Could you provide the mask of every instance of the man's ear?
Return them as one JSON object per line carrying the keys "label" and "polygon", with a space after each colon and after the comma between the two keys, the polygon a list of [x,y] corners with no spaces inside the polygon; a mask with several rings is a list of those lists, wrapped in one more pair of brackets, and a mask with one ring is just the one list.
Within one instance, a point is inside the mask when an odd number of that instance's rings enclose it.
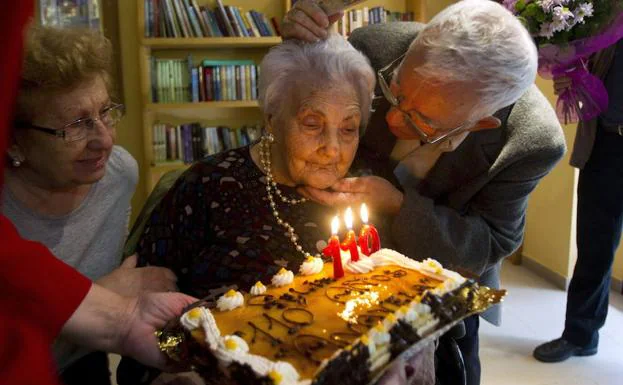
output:
{"label": "man's ear", "polygon": [[500,127],[502,123],[499,119],[493,116],[488,116],[478,121],[469,131],[475,132],[478,131],[491,129],[495,129]]}

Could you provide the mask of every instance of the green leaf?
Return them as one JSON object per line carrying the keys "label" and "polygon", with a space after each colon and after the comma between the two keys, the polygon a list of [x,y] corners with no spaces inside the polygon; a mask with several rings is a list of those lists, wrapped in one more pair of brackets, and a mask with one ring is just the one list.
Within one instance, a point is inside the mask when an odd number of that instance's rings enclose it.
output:
{"label": "green leaf", "polygon": [[526,4],[525,0],[519,0],[515,5],[515,10],[518,12],[522,12],[526,6]]}

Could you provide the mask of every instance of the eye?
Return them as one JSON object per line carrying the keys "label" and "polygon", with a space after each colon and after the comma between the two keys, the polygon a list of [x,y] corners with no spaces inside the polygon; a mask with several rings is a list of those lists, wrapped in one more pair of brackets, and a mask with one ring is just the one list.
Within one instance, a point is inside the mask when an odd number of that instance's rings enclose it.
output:
{"label": "eye", "polygon": [[348,135],[354,135],[359,133],[359,127],[350,125],[348,126],[346,126],[341,129],[342,133]]}
{"label": "eye", "polygon": [[302,119],[302,124],[305,128],[312,129],[317,129],[321,128],[322,124],[322,120],[317,117],[313,116],[309,116]]}

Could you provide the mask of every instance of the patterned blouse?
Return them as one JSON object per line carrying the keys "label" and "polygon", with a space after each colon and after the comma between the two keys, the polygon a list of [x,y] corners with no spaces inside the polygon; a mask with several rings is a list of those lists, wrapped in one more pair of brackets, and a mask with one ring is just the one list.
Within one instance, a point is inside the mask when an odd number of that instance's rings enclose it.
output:
{"label": "patterned blouse", "polygon": [[[178,277],[178,285],[181,291],[212,302],[231,287],[247,290],[259,280],[266,285],[282,266],[296,273],[304,258],[286,235],[286,230],[276,222],[268,202],[265,176],[252,160],[249,146],[208,157],[194,165],[182,175],[156,208],[145,228],[138,245],[139,265],[156,265],[171,268]],[[282,219],[293,226],[305,251],[316,255],[323,247],[330,235],[330,221],[337,211],[312,202],[293,205],[282,203],[275,195],[278,210]],[[277,185],[285,196],[291,198],[300,198],[293,187]]]}

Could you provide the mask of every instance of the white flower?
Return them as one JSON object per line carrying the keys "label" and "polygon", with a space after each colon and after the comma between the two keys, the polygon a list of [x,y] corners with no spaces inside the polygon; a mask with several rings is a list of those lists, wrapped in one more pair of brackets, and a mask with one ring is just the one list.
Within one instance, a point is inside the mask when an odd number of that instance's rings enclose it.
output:
{"label": "white flower", "polygon": [[244,304],[244,299],[243,294],[239,292],[234,290],[230,290],[222,296],[217,300],[217,308],[222,311],[227,311],[232,310],[241,306]]}
{"label": "white flower", "polygon": [[554,6],[552,13],[552,19],[553,31],[557,32],[565,30],[570,30],[574,25],[575,20],[575,16],[567,7],[559,6]]}
{"label": "white flower", "polygon": [[277,274],[272,277],[271,281],[274,286],[279,287],[280,287],[291,284],[293,282],[294,276],[293,272],[285,269],[286,268],[281,268]]}
{"label": "white flower", "polygon": [[554,33],[553,23],[543,23],[539,32],[539,36],[544,37],[549,39],[549,38],[553,37]]}
{"label": "white flower", "polygon": [[574,13],[575,19],[575,23],[578,24],[584,23],[584,19],[592,16],[594,12],[593,4],[591,3],[581,3],[575,9],[573,13]]}

